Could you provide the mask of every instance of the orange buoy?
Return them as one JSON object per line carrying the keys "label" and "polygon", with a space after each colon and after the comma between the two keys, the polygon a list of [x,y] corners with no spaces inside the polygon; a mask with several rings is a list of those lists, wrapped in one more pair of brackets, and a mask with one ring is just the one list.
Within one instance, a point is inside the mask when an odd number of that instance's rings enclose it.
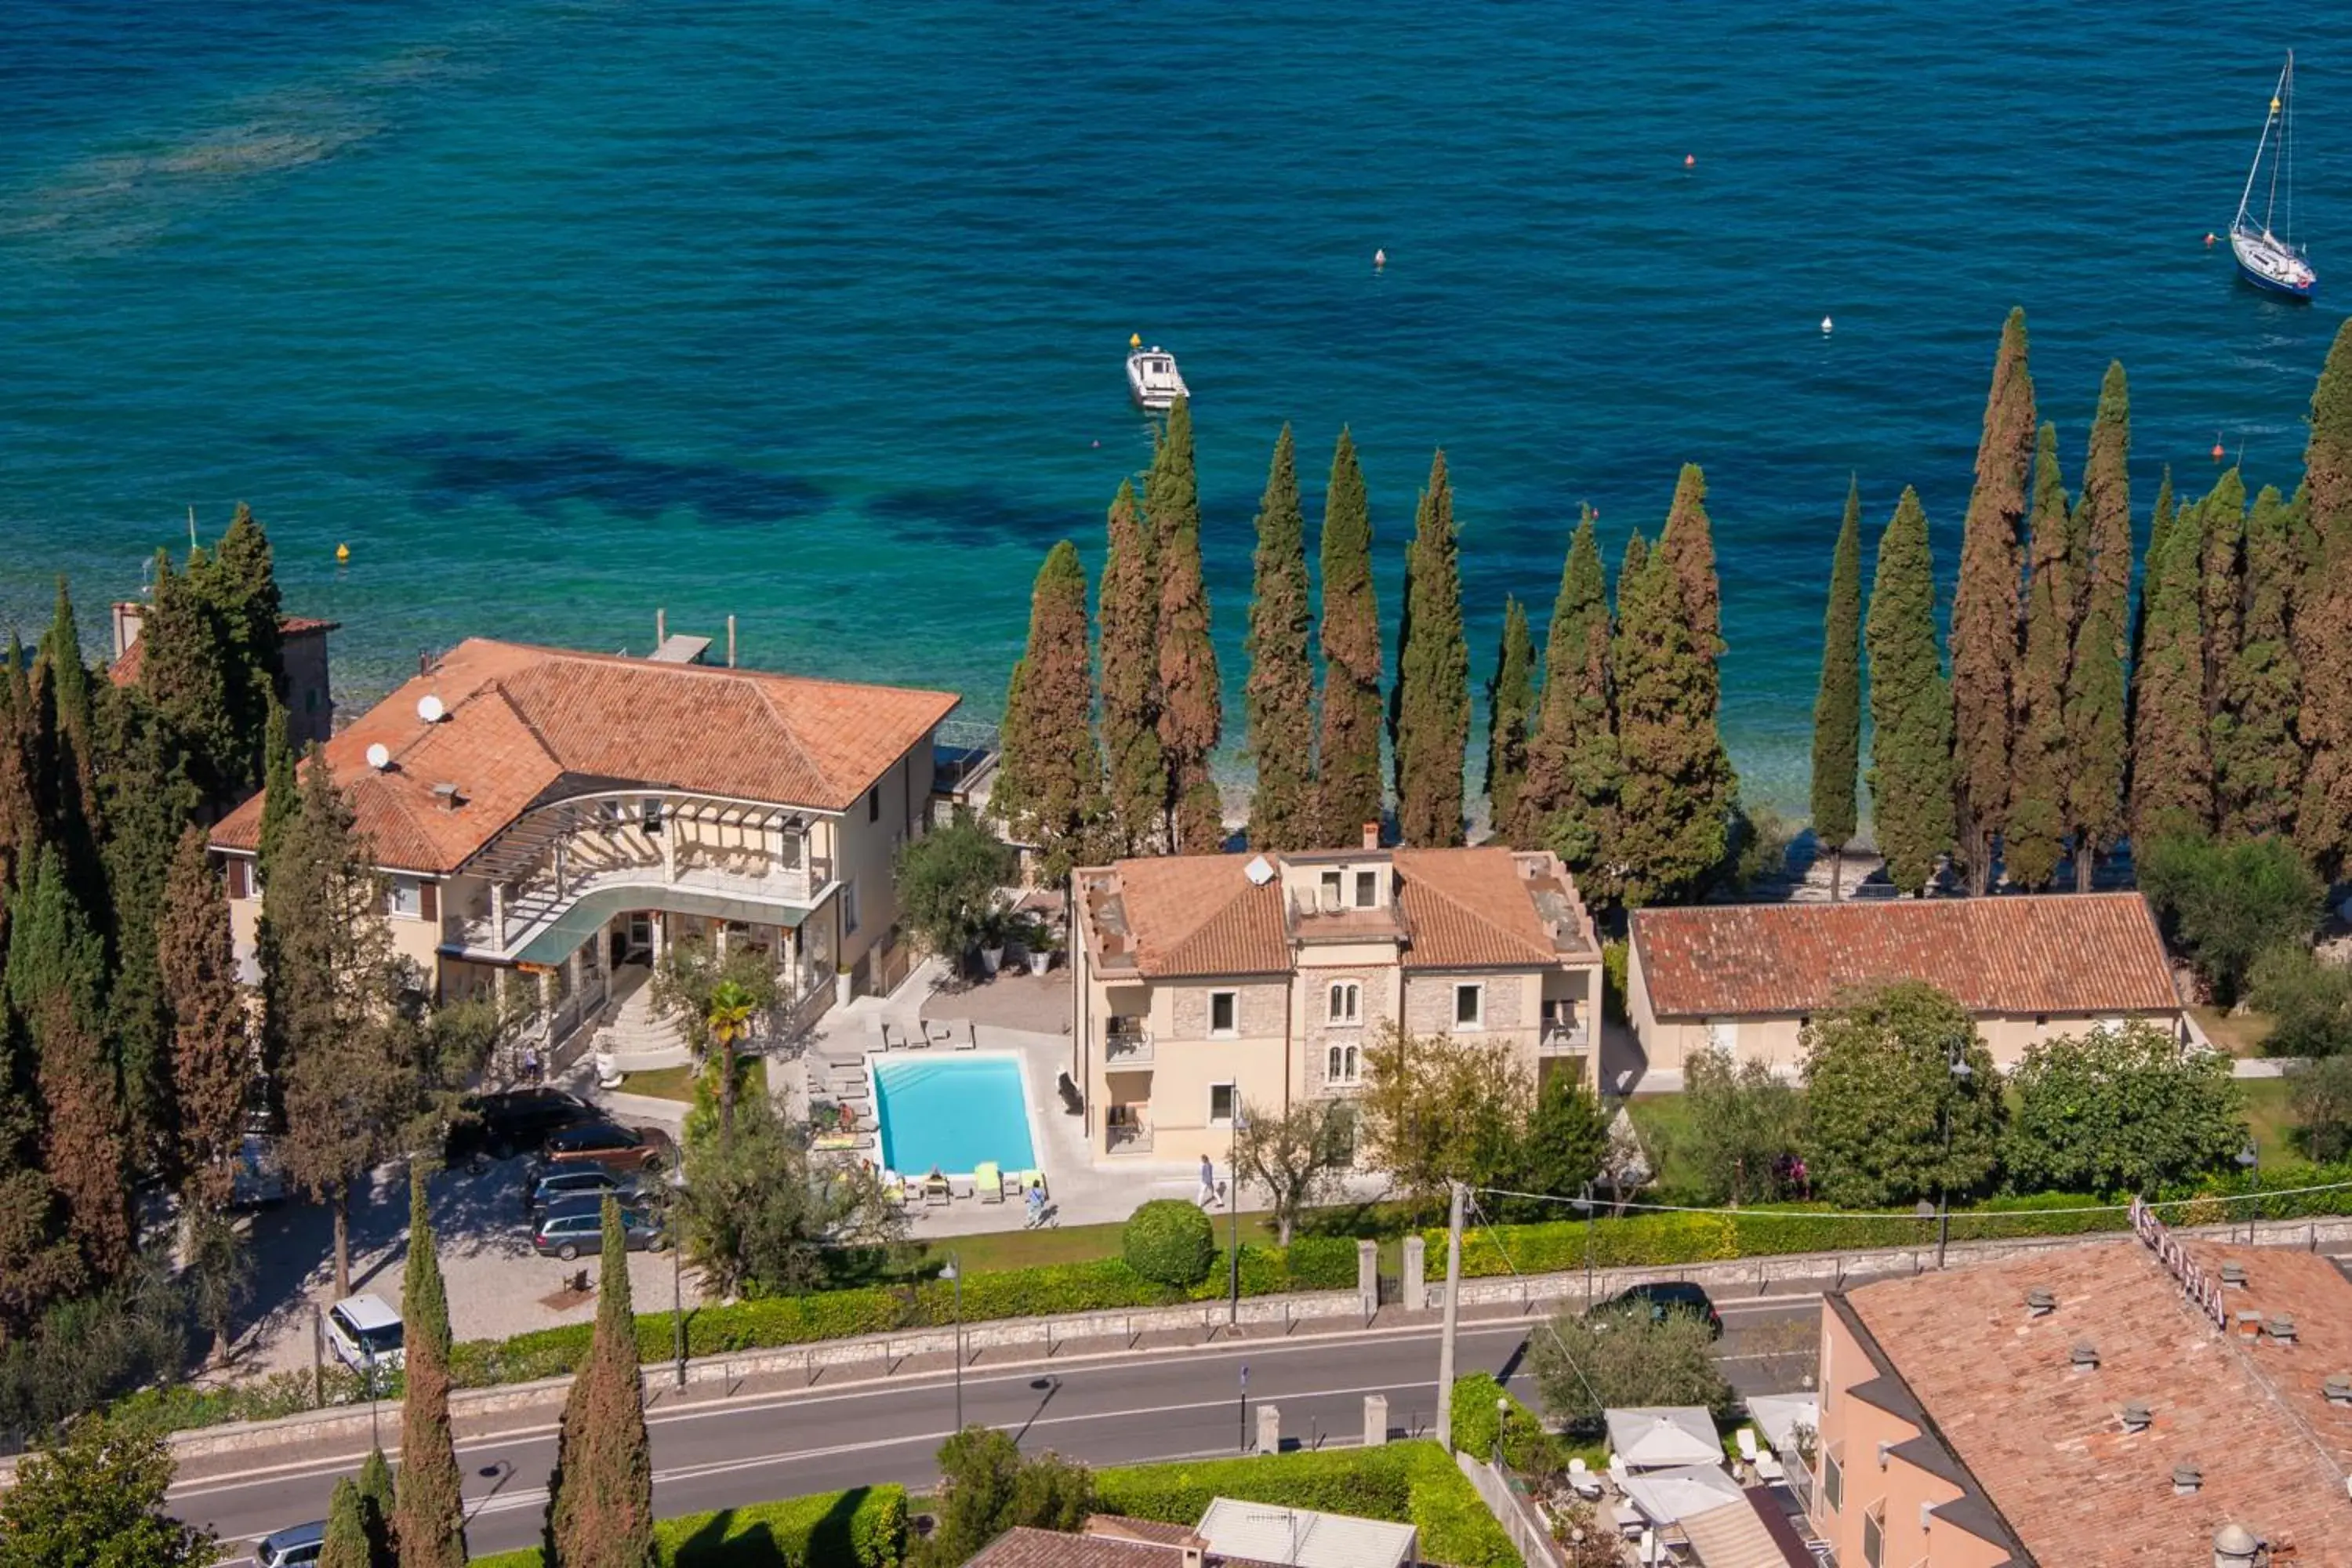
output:
{"label": "orange buoy", "polygon": [[1683,163],[1685,169],[1695,167],[1696,159],[1694,154],[1686,154]]}
{"label": "orange buoy", "polygon": [[2225,448],[2222,443],[2217,440],[2210,452],[2211,459],[2218,463],[2225,458]]}
{"label": "orange buoy", "polygon": [[2206,247],[2210,247],[2215,244],[2216,236],[2210,232],[2204,237],[2203,243]]}

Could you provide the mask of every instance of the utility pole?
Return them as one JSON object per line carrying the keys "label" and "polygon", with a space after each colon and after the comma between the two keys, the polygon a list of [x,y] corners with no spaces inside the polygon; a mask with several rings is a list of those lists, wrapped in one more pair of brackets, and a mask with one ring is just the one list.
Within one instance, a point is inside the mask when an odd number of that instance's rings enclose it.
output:
{"label": "utility pole", "polygon": [[1455,1370],[1455,1348],[1462,1235],[1465,1222],[1465,1186],[1457,1181],[1451,1184],[1448,1243],[1438,1380],[1435,1436],[1445,1452],[1452,1454],[1451,1419]]}

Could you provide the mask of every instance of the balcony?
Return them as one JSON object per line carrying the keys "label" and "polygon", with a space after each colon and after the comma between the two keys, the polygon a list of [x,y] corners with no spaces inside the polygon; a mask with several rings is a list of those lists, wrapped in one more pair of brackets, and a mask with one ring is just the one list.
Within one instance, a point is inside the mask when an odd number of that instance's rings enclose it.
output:
{"label": "balcony", "polygon": [[1570,1024],[1546,1022],[1538,1033],[1538,1056],[1580,1055],[1589,1053],[1592,1046],[1589,1027],[1580,1023]]}
{"label": "balcony", "polygon": [[1150,1128],[1136,1122],[1113,1123],[1106,1128],[1106,1152],[1111,1155],[1150,1154],[1153,1150],[1153,1138]]}
{"label": "balcony", "polygon": [[1150,1031],[1141,1019],[1114,1016],[1108,1020],[1104,1048],[1106,1067],[1125,1068],[1150,1065],[1153,1060],[1153,1042]]}
{"label": "balcony", "polygon": [[756,851],[710,851],[691,844],[679,847],[671,860],[618,852],[626,845],[581,846],[577,838],[569,842],[561,876],[551,860],[533,867],[499,895],[502,910],[478,905],[445,915],[444,941],[467,949],[506,955],[518,952],[592,894],[642,892],[642,908],[663,908],[665,893],[689,892],[749,903],[812,908],[834,881],[834,866],[828,858],[802,854],[790,862]]}

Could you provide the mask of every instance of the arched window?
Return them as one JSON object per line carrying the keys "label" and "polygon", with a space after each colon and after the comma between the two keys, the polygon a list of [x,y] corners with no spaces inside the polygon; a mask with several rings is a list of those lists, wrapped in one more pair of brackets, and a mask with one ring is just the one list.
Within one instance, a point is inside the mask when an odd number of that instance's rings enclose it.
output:
{"label": "arched window", "polygon": [[1359,1047],[1353,1045],[1335,1045],[1327,1048],[1327,1082],[1337,1085],[1350,1085],[1359,1081],[1360,1067]]}
{"label": "arched window", "polygon": [[1360,984],[1351,981],[1333,982],[1328,988],[1327,1019],[1329,1024],[1341,1026],[1360,1025],[1361,1016]]}

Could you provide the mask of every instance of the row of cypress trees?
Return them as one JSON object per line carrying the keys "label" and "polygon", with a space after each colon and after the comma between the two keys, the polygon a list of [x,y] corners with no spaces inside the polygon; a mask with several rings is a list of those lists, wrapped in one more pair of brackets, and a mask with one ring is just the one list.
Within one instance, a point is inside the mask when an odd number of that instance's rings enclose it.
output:
{"label": "row of cypress trees", "polygon": [[[1702,474],[1685,468],[1655,552],[1637,534],[1627,546],[1613,616],[1590,510],[1572,539],[1540,668],[1524,606],[1509,600],[1488,700],[1492,719],[1485,782],[1497,834],[1517,845],[1553,847],[1603,895],[1649,900],[1697,890],[1723,867],[1732,845],[1738,782],[1718,737],[1720,599]],[[1408,544],[1392,682],[1386,690],[1369,501],[1352,438],[1341,431],[1329,471],[1319,547],[1320,626],[1309,574],[1293,434],[1282,429],[1258,511],[1246,656],[1246,751],[1256,769],[1247,834],[1252,846],[1284,850],[1354,843],[1364,826],[1382,824],[1392,788],[1396,837],[1410,847],[1459,846],[1466,837],[1465,759],[1471,720],[1470,657],[1465,641],[1458,532],[1444,453],[1435,454]],[[1002,764],[992,806],[1016,837],[1038,846],[1049,878],[1090,857],[1222,848],[1225,833],[1206,765],[1220,736],[1214,656],[1208,640],[1190,411],[1178,404],[1159,443],[1142,510],[1126,485],[1112,503],[1101,595],[1098,681],[1091,673],[1086,572],[1071,542],[1054,546],[1035,580],[1028,643],[1008,689]]]}
{"label": "row of cypress trees", "polygon": [[2068,862],[2079,890],[2122,841],[2177,832],[2290,836],[2323,872],[2338,873],[2352,845],[2352,663],[2342,637],[2352,622],[2352,330],[2339,331],[2315,391],[2304,482],[2291,498],[2265,486],[2249,505],[2243,476],[2231,466],[2203,498],[2179,502],[2168,469],[2156,500],[2134,616],[2128,386],[2120,363],[2105,373],[2076,494],[2067,494],[2054,426],[2037,422],[2024,315],[2014,310],[2004,325],[1987,406],[1949,623],[1948,674],[1938,639],[1926,517],[1907,489],[1881,540],[1866,624],[1861,607],[1858,497],[1852,488],[1832,560],[1813,741],[1812,818],[1820,840],[1841,849],[1856,830],[1863,651],[1867,650],[1873,735],[1868,776],[1877,840],[1897,887],[1918,892],[1949,869],[1979,894],[1998,879],[2026,890],[2049,887]]}
{"label": "row of cypress trees", "polygon": [[[142,1263],[131,1204],[135,1184],[159,1179],[181,1197],[200,1307],[229,1299],[240,1267],[217,1212],[228,1201],[247,1104],[250,1046],[237,993],[226,893],[205,858],[203,823],[259,777],[278,665],[278,598],[267,537],[243,507],[213,551],[194,551],[179,571],[159,554],[142,627],[139,681],[119,686],[84,660],[71,599],[61,581],[52,623],[29,655],[12,637],[0,676],[0,948],[5,950],[5,996],[0,1013],[0,1353],[20,1416],[45,1413],[33,1388],[72,1346],[44,1342],[43,1321],[86,1303],[131,1300]],[[85,1311],[56,1324],[86,1350],[91,1316]],[[217,1337],[226,1311],[204,1311]]]}

